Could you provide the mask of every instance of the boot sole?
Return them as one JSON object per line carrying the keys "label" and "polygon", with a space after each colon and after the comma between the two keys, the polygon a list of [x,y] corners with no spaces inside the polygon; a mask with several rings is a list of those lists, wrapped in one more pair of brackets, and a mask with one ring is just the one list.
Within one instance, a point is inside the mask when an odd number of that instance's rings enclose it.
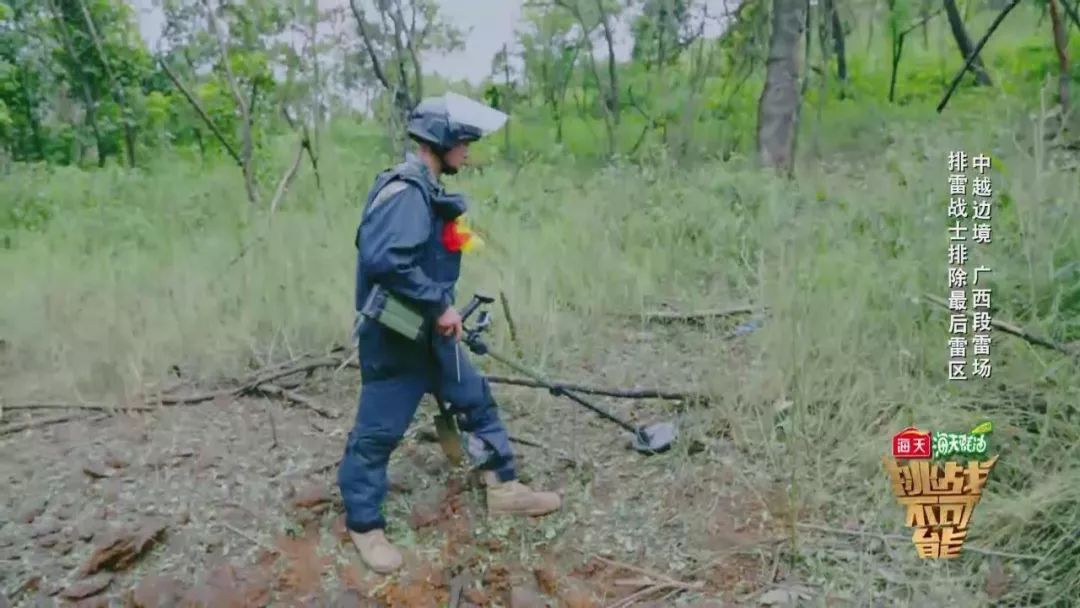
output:
{"label": "boot sole", "polygon": [[363,564],[370,570],[376,573],[376,574],[385,575],[391,574],[401,569],[401,565],[396,566],[392,568],[376,568],[372,566],[366,562]]}

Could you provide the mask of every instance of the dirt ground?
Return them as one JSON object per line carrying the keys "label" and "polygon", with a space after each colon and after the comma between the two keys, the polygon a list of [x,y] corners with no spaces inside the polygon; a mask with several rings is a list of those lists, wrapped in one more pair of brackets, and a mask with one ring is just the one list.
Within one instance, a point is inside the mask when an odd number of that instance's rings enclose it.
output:
{"label": "dirt ground", "polygon": [[[566,400],[536,389],[502,385],[493,387],[513,436],[545,447],[517,444],[522,480],[564,493],[565,507],[559,513],[538,519],[486,518],[483,491],[467,471],[452,469],[433,440],[432,405],[427,402],[390,464],[392,487],[386,503],[390,538],[405,550],[407,565],[398,575],[383,578],[366,570],[346,537],[336,482],[336,465],[355,412],[357,372],[325,369],[299,389],[331,417],[279,399],[242,397],[123,413],[84,411],[66,422],[19,431],[0,438],[0,471],[5,487],[0,513],[0,605],[35,606],[373,606],[426,608],[448,606],[592,606],[757,605],[760,595],[785,576],[779,555],[782,533],[773,528],[768,481],[751,477],[752,468],[720,433],[712,433],[715,418],[702,406],[680,408],[659,400],[596,399],[619,413],[645,422],[678,416],[681,429],[696,429],[668,454],[647,457],[627,449],[618,430]],[[585,367],[586,378],[566,378],[605,386],[631,377],[642,385],[678,385],[680,365],[671,352],[695,352],[671,337],[636,333],[625,339],[630,346]],[[4,426],[65,412],[6,412]],[[666,363],[628,370],[628,359]]]}

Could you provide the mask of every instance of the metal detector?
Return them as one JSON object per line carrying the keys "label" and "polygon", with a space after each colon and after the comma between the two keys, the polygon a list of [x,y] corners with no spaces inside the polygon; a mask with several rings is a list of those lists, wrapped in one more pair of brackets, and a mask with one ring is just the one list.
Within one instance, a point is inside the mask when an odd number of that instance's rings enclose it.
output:
{"label": "metal detector", "polygon": [[[575,392],[551,382],[535,371],[530,369],[491,350],[480,336],[491,324],[491,313],[487,310],[481,310],[474,326],[464,326],[464,335],[462,340],[473,353],[480,356],[487,355],[520,373],[527,376],[548,390],[553,395],[566,397],[630,432],[633,436],[632,447],[640,453],[653,454],[666,452],[677,438],[677,428],[672,422],[662,422],[641,426],[635,426],[596,405]],[[494,302],[493,298],[476,293],[462,312],[463,323],[482,306]]]}

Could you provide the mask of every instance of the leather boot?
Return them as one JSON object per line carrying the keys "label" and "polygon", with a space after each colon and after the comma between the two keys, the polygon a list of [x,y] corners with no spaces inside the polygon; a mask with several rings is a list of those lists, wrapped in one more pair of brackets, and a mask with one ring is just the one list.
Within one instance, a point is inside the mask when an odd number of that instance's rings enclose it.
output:
{"label": "leather boot", "polygon": [[375,529],[365,533],[360,533],[349,531],[350,536],[353,543],[359,551],[362,559],[371,570],[381,574],[387,574],[399,569],[403,561],[402,556],[398,549],[387,540],[382,529]]}
{"label": "leather boot", "polygon": [[534,491],[527,486],[515,480],[504,482],[500,482],[494,472],[485,471],[481,477],[486,487],[487,507],[489,515],[523,515],[536,516],[548,514],[559,509],[561,505],[561,498],[555,492]]}

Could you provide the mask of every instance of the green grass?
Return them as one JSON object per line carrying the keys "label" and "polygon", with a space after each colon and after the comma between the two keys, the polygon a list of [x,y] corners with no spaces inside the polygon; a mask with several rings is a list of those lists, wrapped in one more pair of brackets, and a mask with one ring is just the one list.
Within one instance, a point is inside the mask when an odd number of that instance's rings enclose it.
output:
{"label": "green grass", "polygon": [[[1060,605],[1080,595],[1080,564],[1069,536],[1080,530],[1080,424],[1077,420],[1080,371],[1075,361],[995,331],[992,380],[952,384],[945,382],[946,316],[913,298],[924,292],[946,295],[946,152],[956,148],[993,155],[996,197],[992,244],[980,249],[972,263],[991,266],[995,315],[1060,341],[1080,341],[1080,188],[1075,159],[1048,150],[1028,116],[1030,103],[964,90],[944,116],[932,114],[940,83],[908,67],[900,91],[919,85],[924,92],[893,108],[883,103],[888,64],[876,64],[852,65],[861,88],[854,101],[830,103],[817,125],[811,98],[804,110],[804,148],[816,129],[821,150],[804,156],[797,183],[781,182],[745,166],[746,148],[729,163],[703,158],[677,166],[661,159],[585,172],[549,153],[549,161],[516,168],[492,161],[482,174],[463,175],[452,183],[472,197],[471,217],[490,245],[467,262],[459,293],[506,291],[531,360],[570,377],[569,367],[620,344],[599,343],[589,331],[610,310],[640,309],[646,300],[675,299],[690,308],[753,300],[771,307],[767,325],[748,339],[749,373],[738,375],[717,367],[729,345],[699,353],[696,372],[718,399],[710,418],[773,477],[814,522],[902,532],[903,512],[889,492],[881,460],[892,434],[910,423],[936,430],[964,431],[985,418],[995,423],[991,450],[1002,455],[974,519],[970,544],[1043,558],[1038,562],[1001,558],[1014,579],[1004,599],[1015,605]],[[324,143],[321,193],[307,167],[273,220],[246,208],[243,185],[234,166],[163,157],[142,171],[14,168],[0,186],[0,195],[26,218],[0,249],[0,336],[8,345],[0,365],[4,398],[104,399],[133,395],[177,365],[196,378],[236,374],[252,361],[346,342],[352,321],[353,232],[368,181],[389,161],[371,156],[365,128],[340,123]],[[811,582],[858,599],[885,592],[899,605],[979,604],[989,557],[970,554],[953,563],[918,563],[910,546],[897,545],[895,560],[869,563],[814,549],[815,536],[801,534],[796,571]],[[568,120],[569,139],[585,150],[591,135]],[[245,243],[265,237],[231,265]],[[278,149],[269,157],[282,164],[288,150]]]}

